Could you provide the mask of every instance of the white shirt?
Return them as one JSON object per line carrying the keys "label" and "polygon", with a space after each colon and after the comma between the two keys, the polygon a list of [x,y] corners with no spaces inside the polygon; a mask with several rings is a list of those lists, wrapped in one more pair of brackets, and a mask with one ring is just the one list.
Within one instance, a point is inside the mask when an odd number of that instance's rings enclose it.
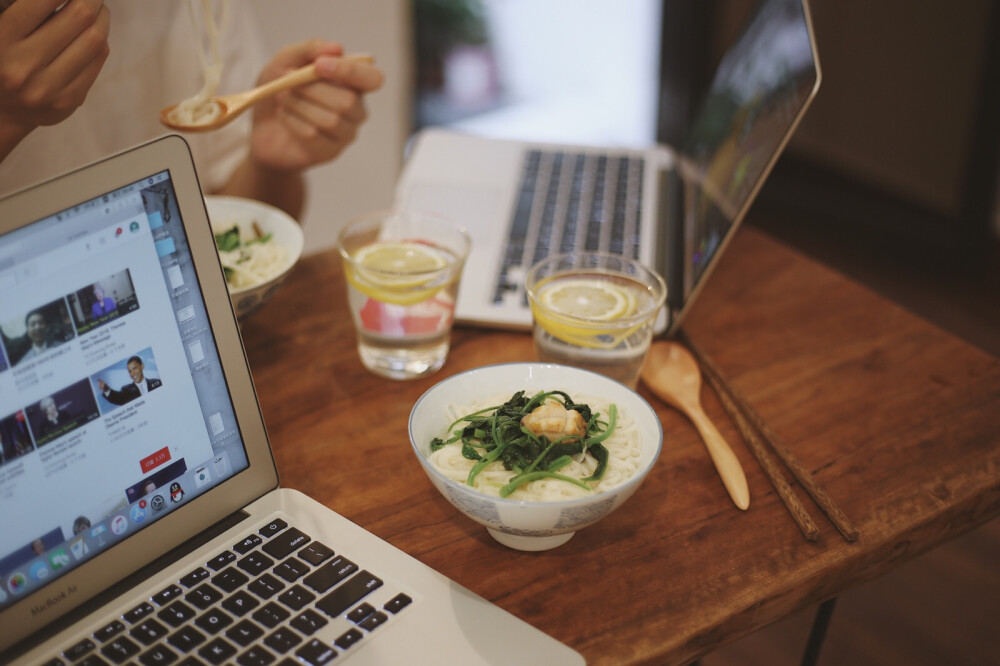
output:
{"label": "white shirt", "polygon": [[[180,1],[138,2],[131,0],[104,0],[111,12],[110,54],[83,105],[61,124],[34,129],[0,164],[0,196],[128,148],[169,132],[159,121],[159,109],[196,94],[205,83],[196,39],[204,38],[201,27],[196,36],[186,4]],[[229,3],[229,24],[222,36],[223,74],[218,94],[237,92],[254,86],[264,62],[262,43],[248,2]],[[209,191],[221,187],[248,150],[249,113],[219,131],[183,135],[191,146],[202,187]]]}
{"label": "white shirt", "polygon": [[20,360],[25,360],[37,357],[41,355],[47,350],[48,346],[47,344],[40,345],[32,345],[28,352],[23,355]]}

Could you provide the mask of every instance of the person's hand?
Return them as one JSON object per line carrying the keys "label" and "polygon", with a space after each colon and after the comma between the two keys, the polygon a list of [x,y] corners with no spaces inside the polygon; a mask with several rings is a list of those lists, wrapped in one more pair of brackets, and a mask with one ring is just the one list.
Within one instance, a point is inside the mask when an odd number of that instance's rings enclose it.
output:
{"label": "person's hand", "polygon": [[38,126],[57,124],[72,114],[82,103],[101,70],[109,52],[110,12],[100,0],[18,0],[0,14],[0,160],[18,142]]}
{"label": "person's hand", "polygon": [[282,48],[262,72],[257,83],[264,83],[299,67],[315,62],[321,81],[286,92],[255,106],[250,158],[262,167],[280,171],[300,171],[310,166],[334,159],[355,139],[360,126],[367,118],[363,95],[379,89],[383,80],[382,72],[370,63],[342,59],[343,49],[339,44],[315,40]]}

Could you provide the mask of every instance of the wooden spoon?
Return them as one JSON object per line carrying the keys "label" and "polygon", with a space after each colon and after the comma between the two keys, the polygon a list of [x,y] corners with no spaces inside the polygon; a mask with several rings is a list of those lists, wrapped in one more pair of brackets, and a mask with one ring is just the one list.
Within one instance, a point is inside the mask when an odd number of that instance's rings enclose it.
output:
{"label": "wooden spoon", "polygon": [[725,440],[704,412],[700,402],[702,378],[697,362],[688,350],[678,343],[659,341],[651,345],[641,372],[642,381],[659,397],[688,416],[702,437],[712,460],[730,496],[738,508],[746,511],[750,502],[748,486],[744,472],[737,458]]}
{"label": "wooden spoon", "polygon": [[[205,103],[218,106],[218,114],[203,122],[184,123],[171,117],[178,104],[163,108],[160,113],[160,122],[169,128],[180,131],[201,132],[215,130],[229,123],[248,109],[259,102],[281,92],[315,82],[320,78],[313,63],[288,73],[250,90],[228,95],[211,97]],[[352,54],[344,56],[345,60],[359,61],[371,64],[375,60],[368,54]]]}

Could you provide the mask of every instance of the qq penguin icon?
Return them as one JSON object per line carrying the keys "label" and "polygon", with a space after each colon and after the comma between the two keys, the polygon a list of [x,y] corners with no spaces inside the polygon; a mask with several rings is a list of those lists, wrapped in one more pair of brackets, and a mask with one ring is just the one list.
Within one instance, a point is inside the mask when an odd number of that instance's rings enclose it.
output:
{"label": "qq penguin icon", "polygon": [[184,492],[182,488],[178,482],[172,482],[169,489],[171,501],[175,503],[178,503],[182,501],[184,497]]}

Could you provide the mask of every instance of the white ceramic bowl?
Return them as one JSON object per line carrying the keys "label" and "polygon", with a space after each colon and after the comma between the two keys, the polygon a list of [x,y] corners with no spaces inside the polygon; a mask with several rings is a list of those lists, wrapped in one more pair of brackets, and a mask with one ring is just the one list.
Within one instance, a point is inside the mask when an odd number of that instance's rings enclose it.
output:
{"label": "white ceramic bowl", "polygon": [[273,276],[263,282],[230,290],[230,297],[238,318],[244,318],[270,299],[302,255],[304,242],[303,233],[298,223],[282,210],[255,200],[236,197],[220,196],[205,196],[206,206],[214,232],[220,232],[231,227],[234,222],[249,234],[255,221],[263,233],[272,235],[272,241],[286,249],[285,261]]}
{"label": "white ceramic bowl", "polygon": [[[530,551],[546,550],[564,544],[578,530],[594,523],[621,506],[639,487],[659,456],[663,439],[661,422],[648,402],[628,387],[607,377],[582,369],[548,363],[513,363],[481,367],[452,376],[434,385],[418,399],[411,411],[408,427],[412,448],[429,479],[448,501],[470,518],[485,526],[497,541],[514,549]],[[521,389],[529,395],[541,390],[562,390],[572,396],[602,396],[633,417],[640,432],[642,455],[640,469],[632,478],[613,488],[586,497],[552,502],[525,501],[490,496],[446,476],[428,461],[431,439],[446,436],[448,405],[462,405],[497,396],[505,396],[504,401]]]}

